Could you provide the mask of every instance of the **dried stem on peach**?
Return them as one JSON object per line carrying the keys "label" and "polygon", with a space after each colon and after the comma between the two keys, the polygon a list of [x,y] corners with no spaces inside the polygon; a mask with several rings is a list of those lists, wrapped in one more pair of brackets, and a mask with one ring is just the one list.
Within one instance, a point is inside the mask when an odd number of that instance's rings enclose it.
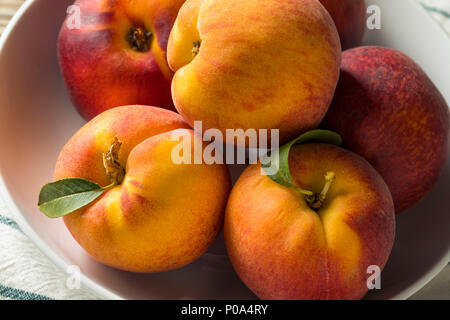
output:
{"label": "dried stem on peach", "polygon": [[323,204],[326,199],[327,194],[332,184],[336,177],[334,172],[327,172],[325,176],[325,184],[321,192],[319,193],[314,193],[311,195],[305,195],[306,201],[309,207],[314,210],[317,211],[321,208]]}
{"label": "dried stem on peach", "polygon": [[[111,185],[120,185],[124,179],[125,173],[125,169],[119,161],[119,153],[122,143],[116,136],[113,142],[106,153],[103,153],[103,164],[106,170],[106,173],[111,182]],[[104,188],[109,188],[109,186]]]}
{"label": "dried stem on peach", "polygon": [[201,42],[199,41],[197,41],[193,43],[192,55],[195,57],[198,54],[200,50]]}
{"label": "dried stem on peach", "polygon": [[138,27],[136,28],[132,28],[129,33],[127,37],[127,41],[129,42],[132,49],[136,51],[143,52],[147,52],[150,48],[150,44],[153,36],[152,32],[147,30],[142,27]]}

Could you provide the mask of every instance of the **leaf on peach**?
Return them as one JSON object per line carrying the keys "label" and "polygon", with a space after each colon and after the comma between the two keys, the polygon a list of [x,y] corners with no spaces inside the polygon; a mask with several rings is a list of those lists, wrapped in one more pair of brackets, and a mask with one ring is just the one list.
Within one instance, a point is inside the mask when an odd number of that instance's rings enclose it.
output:
{"label": "leaf on peach", "polygon": [[[294,183],[290,173],[289,164],[289,155],[291,148],[295,145],[309,143],[325,143],[340,146],[342,143],[342,139],[340,135],[332,131],[317,129],[306,132],[295,139],[280,147],[276,152],[278,151],[278,157],[274,156],[273,152],[262,161],[262,167],[270,178],[277,183],[283,186],[297,188]],[[278,168],[277,172],[272,175],[267,169],[277,167]],[[305,194],[311,192],[304,190],[302,190]]]}
{"label": "leaf on peach", "polygon": [[41,211],[50,218],[57,218],[68,214],[90,203],[100,196],[106,189],[93,182],[92,181],[80,178],[69,178],[46,184],[40,191],[38,205]]}

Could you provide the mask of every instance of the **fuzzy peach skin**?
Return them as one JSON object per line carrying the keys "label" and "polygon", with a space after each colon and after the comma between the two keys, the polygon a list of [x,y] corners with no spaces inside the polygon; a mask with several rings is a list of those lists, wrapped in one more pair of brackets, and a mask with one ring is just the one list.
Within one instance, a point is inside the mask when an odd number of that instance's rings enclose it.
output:
{"label": "fuzzy peach skin", "polygon": [[338,30],[340,36],[341,44],[343,50],[360,45],[363,39],[366,27],[366,4],[364,0],[320,0],[332,17]]}
{"label": "fuzzy peach skin", "polygon": [[448,103],[422,68],[409,57],[395,49],[371,46],[351,49],[344,52],[339,83],[331,106],[321,126],[341,134],[346,148],[366,158],[381,175],[390,189],[397,215],[416,204],[425,197],[437,181],[445,165],[449,152],[450,117]]}
{"label": "fuzzy peach skin", "polygon": [[[103,111],[116,106],[136,104],[152,105],[173,109],[173,105],[170,91],[170,85],[173,74],[168,67],[166,59],[166,51],[169,34],[183,0],[78,0],[73,4],[80,9],[80,29],[75,24],[77,11],[71,11],[62,25],[58,41],[58,53],[61,70],[72,100],[79,112],[85,119],[89,120]],[[140,27],[152,33],[148,41],[148,51],[133,50],[128,38],[132,29]]]}
{"label": "fuzzy peach skin", "polygon": [[[294,138],[304,131],[315,128],[324,116],[330,103],[338,80],[341,51],[338,33],[330,15],[317,0],[292,0],[288,1],[268,0],[248,0],[244,1],[222,0],[188,0],[181,8],[169,39],[167,55],[170,67],[176,72],[172,82],[172,95],[176,109],[191,126],[195,120],[202,120],[204,129],[215,128],[221,130],[225,136],[226,129],[280,129],[281,142]],[[193,44],[201,46],[196,49]]]}
{"label": "fuzzy peach skin", "polygon": [[229,255],[233,265],[240,277],[254,293],[263,299],[361,299],[368,290],[367,283],[367,268],[372,265],[384,267],[393,246],[395,223],[393,203],[389,190],[379,174],[362,158],[346,150],[326,144],[307,144],[293,147],[289,157],[291,172],[295,185],[319,193],[324,184],[325,172],[334,171],[336,178],[322,207],[316,212],[308,206],[303,195],[290,188],[283,187],[261,173],[261,164],[251,165],[246,169],[233,188],[227,206],[225,218],[225,239]]}
{"label": "fuzzy peach skin", "polygon": [[119,153],[119,162],[126,166],[126,174],[123,183],[107,191],[93,203],[64,217],[64,222],[77,242],[91,255],[100,262],[119,269],[136,272],[159,272],[181,267],[193,261],[203,254],[216,237],[223,223],[223,215],[230,187],[230,179],[226,165],[186,164],[176,165],[171,159],[172,150],[179,142],[172,140],[172,134],[177,130],[181,130],[189,138],[194,139],[193,133],[179,115],[167,110],[146,106],[127,106],[108,110],[92,120],[79,130],[63,148],[57,162],[54,176],[55,180],[72,177],[79,177],[91,180],[103,186],[110,184],[102,162],[102,153],[107,151],[115,136],[123,143]]}

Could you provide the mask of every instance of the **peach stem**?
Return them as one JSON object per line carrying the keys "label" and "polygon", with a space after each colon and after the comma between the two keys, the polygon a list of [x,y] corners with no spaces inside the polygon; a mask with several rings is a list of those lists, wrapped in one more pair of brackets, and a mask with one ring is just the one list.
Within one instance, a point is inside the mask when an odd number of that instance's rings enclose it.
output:
{"label": "peach stem", "polygon": [[116,136],[113,142],[106,153],[103,153],[103,164],[105,168],[107,175],[111,182],[111,185],[104,188],[108,188],[112,186],[121,184],[125,176],[125,168],[120,164],[119,159],[119,153],[122,143]]}
{"label": "peach stem", "polygon": [[316,211],[318,211],[322,206],[330,189],[331,185],[335,179],[336,177],[335,173],[333,172],[327,172],[325,176],[325,184],[322,190],[319,194],[307,195],[306,196],[306,200],[310,208]]}
{"label": "peach stem", "polygon": [[200,50],[201,42],[199,41],[197,41],[193,43],[192,55],[195,57],[198,54]]}
{"label": "peach stem", "polygon": [[141,52],[145,52],[149,50],[150,48],[150,44],[152,36],[152,32],[148,31],[141,27],[137,27],[132,29],[131,30],[127,38],[127,39],[130,44],[132,49]]}
{"label": "peach stem", "polygon": [[325,176],[326,183],[325,183],[324,187],[321,192],[320,195],[321,198],[326,199],[326,196],[330,188],[333,181],[334,181],[336,177],[334,172],[327,172]]}

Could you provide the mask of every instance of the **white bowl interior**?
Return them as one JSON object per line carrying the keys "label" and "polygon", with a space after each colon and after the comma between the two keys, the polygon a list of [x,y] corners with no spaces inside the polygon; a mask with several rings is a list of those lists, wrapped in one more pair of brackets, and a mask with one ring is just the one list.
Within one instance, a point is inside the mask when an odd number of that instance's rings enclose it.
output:
{"label": "white bowl interior", "polygon": [[[196,262],[180,270],[158,274],[136,274],[120,271],[104,266],[90,258],[72,238],[60,219],[50,220],[40,213],[37,206],[37,196],[42,185],[50,181],[58,153],[67,140],[75,133],[84,122],[71,105],[57,64],[56,49],[57,34],[71,0],[38,0],[29,2],[19,18],[13,21],[14,27],[7,30],[3,38],[0,57],[0,173],[3,180],[0,185],[5,200],[15,215],[21,227],[51,259],[63,268],[69,265],[78,265],[84,274],[83,283],[102,297],[108,298],[165,299],[243,299],[255,297],[242,283],[235,274],[226,256],[222,236],[218,239],[209,252]],[[436,186],[419,205],[399,216],[397,220],[397,240],[390,259],[382,275],[382,290],[371,291],[367,297],[372,299],[407,298],[431,280],[450,260],[450,196],[450,160]],[[418,5],[408,0],[388,1],[384,0],[368,1],[382,7],[382,29],[368,32],[364,43],[388,46],[401,50],[416,60],[426,71],[443,93],[446,99],[450,102],[450,63],[450,40]],[[231,168],[232,174],[236,178],[242,170],[242,166]]]}

